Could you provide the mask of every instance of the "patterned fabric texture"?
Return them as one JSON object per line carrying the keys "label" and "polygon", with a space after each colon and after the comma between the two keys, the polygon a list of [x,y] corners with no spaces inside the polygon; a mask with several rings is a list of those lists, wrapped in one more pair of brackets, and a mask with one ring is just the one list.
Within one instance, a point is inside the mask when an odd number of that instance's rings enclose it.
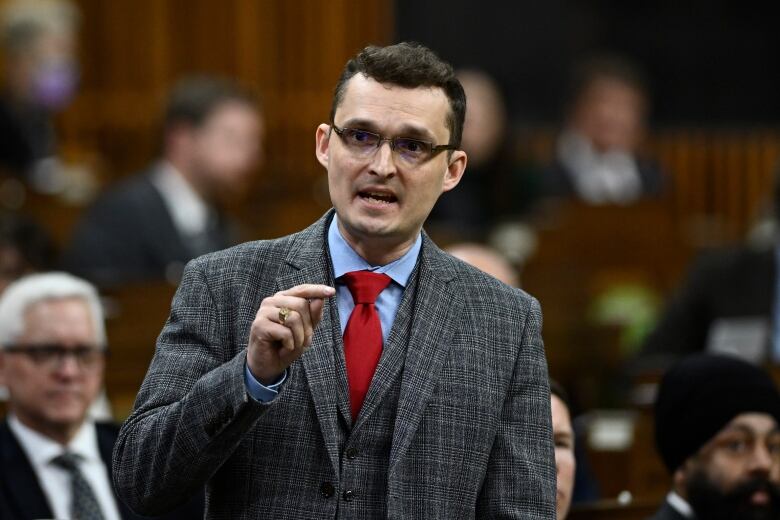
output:
{"label": "patterned fabric texture", "polygon": [[72,497],[71,510],[72,520],[103,520],[104,516],[96,497],[92,488],[83,475],[79,467],[79,461],[78,456],[72,453],[63,453],[51,461],[66,470],[70,474],[71,480]]}
{"label": "patterned fabric texture", "polygon": [[250,326],[263,298],[301,283],[334,284],[325,238],[332,210],[310,228],[281,239],[248,243],[193,260],[187,267],[131,416],[124,424],[114,451],[114,481],[119,496],[140,513],[154,515],[170,509],[206,483],[208,519],[394,518],[401,519],[519,518],[554,519],[556,490],[547,369],[541,337],[541,313],[536,300],[443,253],[425,236],[418,263],[407,287],[358,418],[351,420],[343,347],[336,301],[328,301],[310,349],[291,366],[277,399],[264,405],[248,397],[243,377]]}

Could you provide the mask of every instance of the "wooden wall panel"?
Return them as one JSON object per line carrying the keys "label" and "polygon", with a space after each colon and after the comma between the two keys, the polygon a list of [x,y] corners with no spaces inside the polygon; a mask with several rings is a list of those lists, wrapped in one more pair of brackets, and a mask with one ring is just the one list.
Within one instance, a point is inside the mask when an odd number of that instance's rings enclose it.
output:
{"label": "wooden wall panel", "polygon": [[248,222],[254,236],[267,237],[291,231],[315,219],[329,204],[322,196],[324,175],[313,154],[315,125],[327,120],[333,87],[346,60],[364,45],[389,43],[393,31],[392,0],[283,1],[279,0],[127,0],[78,0],[83,16],[80,44],[82,83],[79,96],[58,122],[64,153],[76,157],[97,156],[100,180],[105,186],[145,166],[153,158],[158,146],[158,118],[168,89],[183,75],[209,73],[233,78],[259,93],[263,101],[267,125],[266,162],[246,200],[232,208]]}

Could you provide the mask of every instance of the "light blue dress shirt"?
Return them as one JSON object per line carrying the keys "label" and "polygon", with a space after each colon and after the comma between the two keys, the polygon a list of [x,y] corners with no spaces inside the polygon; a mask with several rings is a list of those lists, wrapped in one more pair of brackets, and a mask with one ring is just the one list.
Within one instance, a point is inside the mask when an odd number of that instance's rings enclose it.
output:
{"label": "light blue dress shirt", "polygon": [[[373,266],[360,256],[345,240],[338,229],[337,215],[334,215],[329,228],[327,237],[330,256],[333,264],[333,271],[336,282],[336,295],[342,336],[355,305],[348,287],[339,278],[348,272],[364,270],[385,274],[393,280],[381,293],[375,302],[382,328],[383,341],[386,341],[402,299],[403,293],[417,261],[422,243],[422,238],[419,234],[412,247],[400,258],[390,263],[380,266]],[[286,380],[286,371],[280,381],[270,386],[264,386],[254,377],[247,366],[245,370],[245,378],[248,394],[260,402],[270,402],[278,393],[279,388]]]}

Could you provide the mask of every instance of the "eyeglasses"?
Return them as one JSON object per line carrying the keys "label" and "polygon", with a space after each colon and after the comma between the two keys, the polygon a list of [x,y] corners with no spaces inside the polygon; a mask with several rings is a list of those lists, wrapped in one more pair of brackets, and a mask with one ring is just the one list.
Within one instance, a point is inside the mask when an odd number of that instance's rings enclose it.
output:
{"label": "eyeglasses", "polygon": [[71,356],[76,362],[80,369],[87,371],[94,370],[105,357],[107,353],[105,349],[87,346],[79,346],[72,348],[68,348],[55,344],[44,344],[29,346],[12,345],[4,348],[0,352],[25,355],[29,358],[37,365],[50,371],[54,371],[61,368],[67,356]]}
{"label": "eyeglasses", "polygon": [[342,140],[350,151],[357,155],[367,157],[380,148],[383,142],[387,141],[394,152],[404,161],[410,165],[414,166],[424,163],[443,150],[457,150],[456,146],[452,144],[440,145],[435,145],[431,142],[413,138],[399,137],[387,138],[375,133],[359,129],[349,128],[340,128],[331,122],[331,128]]}

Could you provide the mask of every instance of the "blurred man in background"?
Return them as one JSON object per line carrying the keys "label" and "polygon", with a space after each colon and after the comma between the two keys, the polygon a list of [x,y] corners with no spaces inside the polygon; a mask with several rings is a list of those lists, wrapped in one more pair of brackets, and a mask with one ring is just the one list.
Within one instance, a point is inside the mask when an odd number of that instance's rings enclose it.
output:
{"label": "blurred man in background", "polygon": [[508,218],[524,216],[539,196],[539,170],[528,161],[518,161],[516,149],[515,135],[509,122],[504,96],[496,80],[483,70],[475,69],[461,69],[456,74],[467,96],[467,109],[463,132],[463,148],[469,155],[468,174],[463,177],[458,189],[443,194],[434,207],[426,223],[426,230],[435,238],[447,242],[458,240],[484,241],[495,225]]}
{"label": "blurred man in background", "polygon": [[690,518],[706,520],[763,520],[780,518],[780,395],[768,374],[755,366],[734,357],[698,354],[682,361],[667,372],[661,383],[655,407],[657,448],[673,479],[672,490],[652,520],[672,520]]}
{"label": "blurred man in background", "polygon": [[67,105],[75,93],[78,77],[78,68],[76,60],[76,33],[79,21],[79,13],[73,4],[65,0],[13,0],[2,7],[0,33],[5,63],[2,94],[0,98],[0,168],[6,173],[24,177],[43,187],[46,182],[46,160],[55,157],[56,143],[51,118],[53,113]]}
{"label": "blurred man in background", "polygon": [[545,173],[545,190],[549,195],[576,198],[590,204],[629,204],[643,197],[659,194],[663,176],[654,164],[639,157],[639,146],[644,136],[648,109],[648,97],[642,73],[631,63],[621,58],[604,56],[595,58],[583,64],[578,71],[573,92],[573,99],[566,118],[565,127],[556,144],[556,157],[551,169]]}
{"label": "blurred man in background", "polygon": [[[92,422],[87,412],[99,394],[105,369],[106,337],[101,306],[95,289],[87,282],[63,273],[45,273],[26,276],[9,286],[0,301],[0,383],[7,386],[9,393],[9,415],[0,425],[0,518],[11,520],[38,518],[111,519],[138,519],[115,496],[110,482],[111,452],[119,430],[115,425]],[[187,508],[176,513],[170,518],[195,518],[203,515],[196,498]]]}
{"label": "blurred man in background", "polygon": [[506,140],[507,117],[503,97],[498,86],[491,76],[480,70],[462,70],[457,72],[457,76],[463,87],[467,98],[467,109],[463,132],[463,148],[469,155],[469,170],[460,183],[459,189],[443,194],[434,207],[425,227],[435,236],[478,239],[482,239],[492,225],[495,212],[496,187],[501,171],[502,149]]}
{"label": "blurred man in background", "polygon": [[769,228],[766,235],[737,246],[706,252],[694,261],[680,286],[670,300],[656,327],[645,341],[639,362],[642,369],[668,365],[671,360],[696,352],[729,353],[755,363],[767,362],[780,363],[780,310],[777,272],[780,259],[780,247],[778,243],[778,217],[780,210],[780,168],[775,175],[773,200],[768,204],[774,215],[766,218],[765,227]]}
{"label": "blurred man in background", "polygon": [[184,80],[173,89],[166,109],[163,132],[163,148],[161,160],[145,172],[121,183],[103,195],[85,215],[75,232],[65,260],[68,269],[101,285],[110,285],[139,280],[167,280],[176,283],[186,262],[197,256],[233,245],[239,239],[236,227],[221,210],[221,201],[243,191],[255,167],[260,163],[263,132],[263,122],[254,98],[236,85],[222,80],[202,77]]}

